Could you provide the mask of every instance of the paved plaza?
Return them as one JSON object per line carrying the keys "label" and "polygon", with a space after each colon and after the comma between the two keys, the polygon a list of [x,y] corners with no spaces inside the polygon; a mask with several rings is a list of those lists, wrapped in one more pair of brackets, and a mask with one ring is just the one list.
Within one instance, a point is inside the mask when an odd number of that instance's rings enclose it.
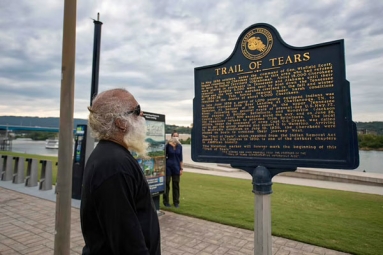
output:
{"label": "paved plaza", "polygon": [[[55,203],[51,201],[0,187],[0,255],[22,254],[37,255],[53,254],[54,242],[55,210]],[[254,254],[253,247],[253,231],[250,231],[171,213],[166,211],[160,218],[162,241],[162,255],[190,255],[194,254],[203,255],[211,254],[222,255],[229,255]],[[338,255],[343,253],[278,237],[273,237],[273,255]],[[71,235],[71,254],[81,254],[84,243],[81,232],[80,223],[79,209],[72,206]]]}

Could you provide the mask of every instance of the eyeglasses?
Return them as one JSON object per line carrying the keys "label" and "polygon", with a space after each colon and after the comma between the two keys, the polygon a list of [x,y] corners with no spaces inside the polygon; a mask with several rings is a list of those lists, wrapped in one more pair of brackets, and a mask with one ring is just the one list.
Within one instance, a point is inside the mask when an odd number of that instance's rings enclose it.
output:
{"label": "eyeglasses", "polygon": [[126,112],[126,114],[130,114],[133,113],[138,116],[141,114],[141,110],[140,105],[137,105],[132,111]]}

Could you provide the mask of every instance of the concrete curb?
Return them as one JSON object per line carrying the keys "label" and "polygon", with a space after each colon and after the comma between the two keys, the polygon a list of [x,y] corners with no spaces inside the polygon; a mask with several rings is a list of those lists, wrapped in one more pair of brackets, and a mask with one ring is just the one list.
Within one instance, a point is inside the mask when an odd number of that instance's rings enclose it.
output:
{"label": "concrete curb", "polygon": [[239,172],[243,170],[232,168],[229,166],[219,166],[221,165],[213,166],[209,166],[202,164],[197,164],[199,163],[194,164],[186,163],[184,161],[183,165],[184,167],[189,168],[193,168],[203,170],[213,171],[224,172]]}
{"label": "concrete curb", "polygon": [[[337,182],[358,184],[374,186],[383,186],[383,175],[379,177],[379,174],[369,174],[365,173],[357,172],[350,173],[350,171],[344,170],[335,170],[325,169],[321,170],[313,169],[299,168],[294,172],[287,172],[279,174],[279,176],[292,177],[297,178],[319,180]],[[184,163],[184,167],[210,171],[227,172],[225,173],[236,172],[241,172],[244,171],[239,169],[233,168],[227,164],[216,164],[216,167],[212,162],[212,166],[198,163]]]}
{"label": "concrete curb", "polygon": [[337,170],[333,171],[329,170],[323,170],[323,171],[312,169],[299,168],[294,172],[286,172],[279,175],[283,176],[308,179],[321,180],[337,182],[350,183],[367,185],[378,186],[383,186],[383,177],[373,176],[361,176],[365,173],[349,173],[348,171],[340,172],[343,170]]}

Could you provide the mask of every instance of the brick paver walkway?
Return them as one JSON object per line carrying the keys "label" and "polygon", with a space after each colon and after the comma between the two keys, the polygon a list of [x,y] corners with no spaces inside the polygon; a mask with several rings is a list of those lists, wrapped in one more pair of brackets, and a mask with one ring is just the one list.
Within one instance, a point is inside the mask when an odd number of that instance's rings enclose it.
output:
{"label": "brick paver walkway", "polygon": [[[0,255],[20,254],[37,255],[53,254],[55,215],[55,203],[45,200],[6,189],[0,187]],[[166,212],[166,214],[160,217],[163,255],[190,255],[194,254],[201,255],[213,254],[220,255],[235,255],[248,254],[253,255],[253,232],[206,221]],[[273,237],[273,255],[337,255],[346,254],[282,238]],[[71,254],[80,254],[84,244],[80,227],[79,210],[72,207],[71,236]]]}

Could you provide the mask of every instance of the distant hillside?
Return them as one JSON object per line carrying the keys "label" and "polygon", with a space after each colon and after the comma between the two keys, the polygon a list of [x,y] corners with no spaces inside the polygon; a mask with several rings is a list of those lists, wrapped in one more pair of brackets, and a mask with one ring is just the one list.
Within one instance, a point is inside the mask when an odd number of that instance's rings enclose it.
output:
{"label": "distant hillside", "polygon": [[[59,126],[59,118],[55,117],[42,118],[38,117],[30,117],[8,116],[0,116],[0,125],[12,125],[29,126],[36,127],[34,126],[43,127],[47,127],[58,128]],[[85,119],[74,119],[74,129],[77,125],[82,124],[87,124],[87,120]]]}
{"label": "distant hillside", "polygon": [[368,133],[375,133],[379,135],[383,135],[383,122],[379,121],[374,121],[376,122],[356,122],[357,128],[359,130],[365,130],[367,134]]}

